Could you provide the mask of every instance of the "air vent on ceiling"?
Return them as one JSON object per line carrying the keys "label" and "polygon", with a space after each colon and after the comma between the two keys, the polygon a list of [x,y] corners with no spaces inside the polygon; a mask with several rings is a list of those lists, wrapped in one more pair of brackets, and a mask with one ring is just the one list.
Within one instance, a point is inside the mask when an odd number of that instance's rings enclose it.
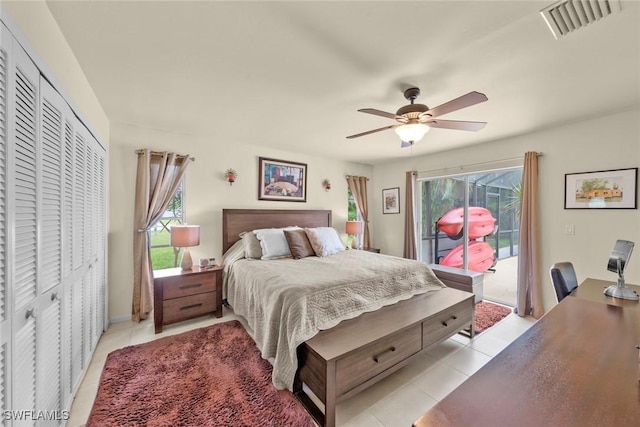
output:
{"label": "air vent on ceiling", "polygon": [[620,4],[620,0],[563,0],[553,4],[542,10],[540,12],[554,36],[557,39],[609,15],[613,13],[621,10]]}

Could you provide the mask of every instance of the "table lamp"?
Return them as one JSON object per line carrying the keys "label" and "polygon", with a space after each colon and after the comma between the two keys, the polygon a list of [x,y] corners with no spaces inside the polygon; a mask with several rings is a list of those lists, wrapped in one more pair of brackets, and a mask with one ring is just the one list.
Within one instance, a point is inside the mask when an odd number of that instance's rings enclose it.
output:
{"label": "table lamp", "polygon": [[182,271],[191,270],[193,265],[192,259],[188,249],[188,247],[198,246],[200,242],[200,226],[196,225],[175,225],[170,227],[170,245],[174,247],[183,248],[181,264]]}
{"label": "table lamp", "polygon": [[359,235],[363,234],[364,228],[364,224],[360,221],[346,221],[345,232],[350,236],[355,236],[357,243],[357,249],[361,249]]}

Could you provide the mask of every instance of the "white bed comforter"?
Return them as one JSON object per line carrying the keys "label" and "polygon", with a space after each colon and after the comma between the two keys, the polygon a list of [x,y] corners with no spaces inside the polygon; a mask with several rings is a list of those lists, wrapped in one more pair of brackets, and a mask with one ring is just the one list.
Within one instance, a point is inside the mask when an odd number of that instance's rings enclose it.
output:
{"label": "white bed comforter", "polygon": [[266,261],[261,260],[225,259],[225,278],[227,299],[235,313],[244,317],[253,331],[255,340],[263,358],[273,360],[273,384],[277,389],[292,388],[297,365],[296,347],[321,331],[333,327],[340,322],[411,297],[415,295],[439,290],[445,286],[424,263],[395,257],[354,250],[350,250],[326,257],[311,257],[295,260],[290,258]]}

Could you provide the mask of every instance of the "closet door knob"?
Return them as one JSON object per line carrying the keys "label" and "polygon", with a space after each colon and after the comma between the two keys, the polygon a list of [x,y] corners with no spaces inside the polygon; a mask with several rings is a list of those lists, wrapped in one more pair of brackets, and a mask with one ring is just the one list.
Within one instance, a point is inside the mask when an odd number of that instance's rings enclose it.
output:
{"label": "closet door knob", "polygon": [[26,311],[25,316],[26,319],[33,318],[34,318],[35,320],[36,316],[35,308],[32,307]]}
{"label": "closet door knob", "polygon": [[58,294],[58,292],[55,292],[51,294],[51,301],[54,301],[59,299]]}

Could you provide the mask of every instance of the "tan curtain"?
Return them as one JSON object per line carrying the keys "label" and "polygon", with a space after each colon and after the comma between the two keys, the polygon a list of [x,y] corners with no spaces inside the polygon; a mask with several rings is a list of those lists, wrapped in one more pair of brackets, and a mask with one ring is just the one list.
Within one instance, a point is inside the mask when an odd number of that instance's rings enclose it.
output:
{"label": "tan curtain", "polygon": [[410,259],[417,259],[416,233],[416,229],[414,217],[415,181],[416,171],[408,171],[406,174],[406,184],[405,188],[406,192],[405,201],[405,216],[404,239],[404,246],[403,257]]}
{"label": "tan curtain", "polygon": [[516,312],[521,316],[531,315],[535,318],[540,318],[544,313],[541,295],[541,286],[539,274],[540,261],[539,222],[539,208],[538,169],[538,152],[528,152],[525,154],[521,193],[520,226],[518,253],[517,302]]}
{"label": "tan curtain", "polygon": [[369,230],[367,184],[368,178],[361,176],[347,176],[348,186],[353,196],[362,219],[364,223],[363,240],[363,248],[370,248],[370,235]]}
{"label": "tan curtain", "polygon": [[191,160],[188,156],[179,156],[174,153],[154,153],[148,150],[138,150],[138,159],[135,200],[134,217],[134,276],[133,291],[132,320],[136,322],[147,318],[153,307],[152,278],[152,269],[149,254],[149,238],[148,229],[162,216],[182,179],[186,168]]}

